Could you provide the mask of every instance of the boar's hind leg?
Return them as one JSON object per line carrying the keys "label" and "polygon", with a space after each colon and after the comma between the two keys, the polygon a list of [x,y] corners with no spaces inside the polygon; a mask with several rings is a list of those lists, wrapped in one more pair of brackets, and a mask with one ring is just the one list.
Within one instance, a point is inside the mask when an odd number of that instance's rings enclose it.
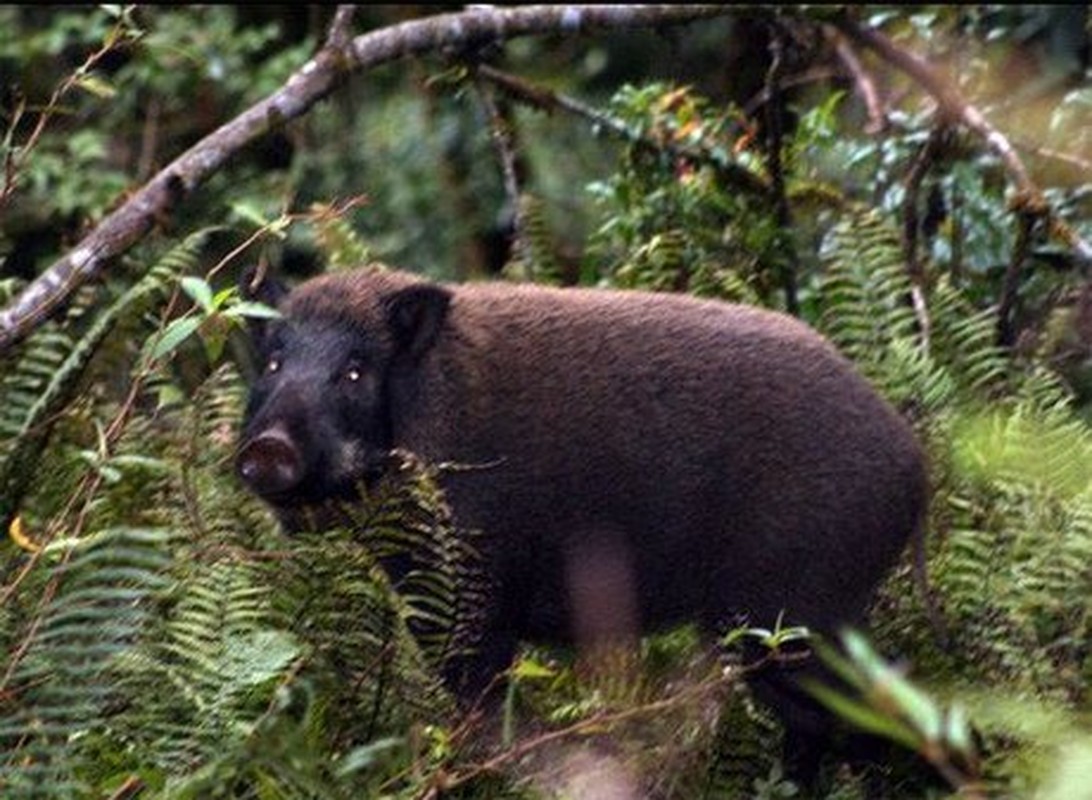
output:
{"label": "boar's hind leg", "polygon": [[813,665],[788,667],[769,663],[749,679],[750,686],[758,698],[777,713],[784,727],[782,758],[786,776],[804,789],[812,788],[817,781],[822,758],[831,748],[832,737],[837,733],[834,718],[800,686],[799,680],[810,678],[823,680],[823,670]]}
{"label": "boar's hind leg", "polygon": [[454,656],[448,660],[443,672],[444,683],[453,694],[462,708],[469,711],[486,710],[497,705],[503,696],[505,681],[505,673],[510,667],[517,648],[517,641],[514,633],[491,630],[467,653]]}

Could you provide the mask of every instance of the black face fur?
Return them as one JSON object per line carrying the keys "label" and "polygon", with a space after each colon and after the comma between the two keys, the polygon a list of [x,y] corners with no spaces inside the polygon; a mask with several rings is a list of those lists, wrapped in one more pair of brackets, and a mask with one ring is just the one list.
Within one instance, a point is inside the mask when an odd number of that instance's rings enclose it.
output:
{"label": "black face fur", "polygon": [[261,373],[251,389],[237,461],[238,474],[253,491],[275,506],[291,508],[332,499],[352,498],[360,482],[372,480],[382,471],[391,445],[385,386],[389,358],[365,333],[340,322],[275,322],[258,343]]}
{"label": "black face fur", "polygon": [[[255,326],[253,340],[261,368],[250,394],[236,462],[238,474],[251,490],[282,512],[333,500],[347,500],[382,474],[393,446],[389,389],[393,372],[414,366],[431,346],[445,321],[450,295],[438,286],[424,284],[402,287],[377,299],[378,315],[358,314],[346,298],[324,297],[322,310],[294,308],[288,299],[284,319]],[[284,293],[274,287],[275,299],[283,299]]]}

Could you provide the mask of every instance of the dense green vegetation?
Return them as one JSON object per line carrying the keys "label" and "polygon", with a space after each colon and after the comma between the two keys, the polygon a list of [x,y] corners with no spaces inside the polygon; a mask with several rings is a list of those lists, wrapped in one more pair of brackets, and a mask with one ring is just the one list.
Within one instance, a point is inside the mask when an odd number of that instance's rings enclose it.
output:
{"label": "dense green vegetation", "polygon": [[[730,9],[699,23],[644,30],[519,38],[466,52],[435,52],[350,75],[326,100],[241,150],[65,305],[0,356],[0,795],[7,797],[587,798],[609,786],[659,798],[795,797],[777,754],[778,726],[749,696],[731,653],[710,656],[688,628],[648,639],[625,664],[575,665],[565,654],[529,649],[516,665],[491,750],[457,711],[436,677],[472,625],[478,589],[471,546],[453,526],[429,465],[409,454],[345,529],[285,538],[267,510],[240,488],[230,469],[249,365],[244,321],[267,311],[240,298],[238,278],[256,263],[295,279],[375,260],[450,280],[497,279],[682,291],[782,308],[823,330],[913,423],[929,453],[935,493],[926,544],[931,588],[949,643],[943,647],[906,557],[878,596],[867,638],[851,638],[838,662],[848,685],[825,697],[844,717],[893,743],[884,765],[828,767],[821,796],[1092,798],[1087,688],[1092,675],[1092,332],[1089,20],[1082,6],[871,7]],[[172,159],[282,85],[325,41],[333,9],[267,6],[103,7],[1,6],[0,302],[7,304]],[[354,34],[436,13],[422,6],[357,9]],[[779,656],[793,648],[796,631],[739,631]],[[412,552],[415,570],[395,585],[380,563],[389,552]]]}

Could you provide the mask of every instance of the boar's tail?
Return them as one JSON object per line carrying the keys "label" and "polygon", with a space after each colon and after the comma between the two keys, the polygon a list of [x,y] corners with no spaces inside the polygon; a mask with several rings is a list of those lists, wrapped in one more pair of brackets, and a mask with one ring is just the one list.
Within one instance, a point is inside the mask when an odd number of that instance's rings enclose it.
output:
{"label": "boar's tail", "polygon": [[945,652],[949,652],[950,636],[946,622],[929,582],[926,552],[926,528],[924,516],[919,520],[912,538],[912,568],[914,581],[921,596],[927,618],[932,629],[938,646]]}

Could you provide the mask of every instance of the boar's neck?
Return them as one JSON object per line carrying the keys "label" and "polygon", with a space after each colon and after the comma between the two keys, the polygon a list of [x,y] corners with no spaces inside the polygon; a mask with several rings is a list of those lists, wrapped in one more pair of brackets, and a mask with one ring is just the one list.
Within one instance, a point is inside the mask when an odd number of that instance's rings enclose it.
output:
{"label": "boar's neck", "polygon": [[480,330],[466,331],[453,316],[434,346],[418,362],[397,364],[392,367],[388,384],[388,415],[393,447],[406,449],[434,464],[476,465],[495,460],[497,455],[481,435],[482,427],[491,415],[489,405],[491,401],[484,374],[488,369],[488,345],[486,332]]}

